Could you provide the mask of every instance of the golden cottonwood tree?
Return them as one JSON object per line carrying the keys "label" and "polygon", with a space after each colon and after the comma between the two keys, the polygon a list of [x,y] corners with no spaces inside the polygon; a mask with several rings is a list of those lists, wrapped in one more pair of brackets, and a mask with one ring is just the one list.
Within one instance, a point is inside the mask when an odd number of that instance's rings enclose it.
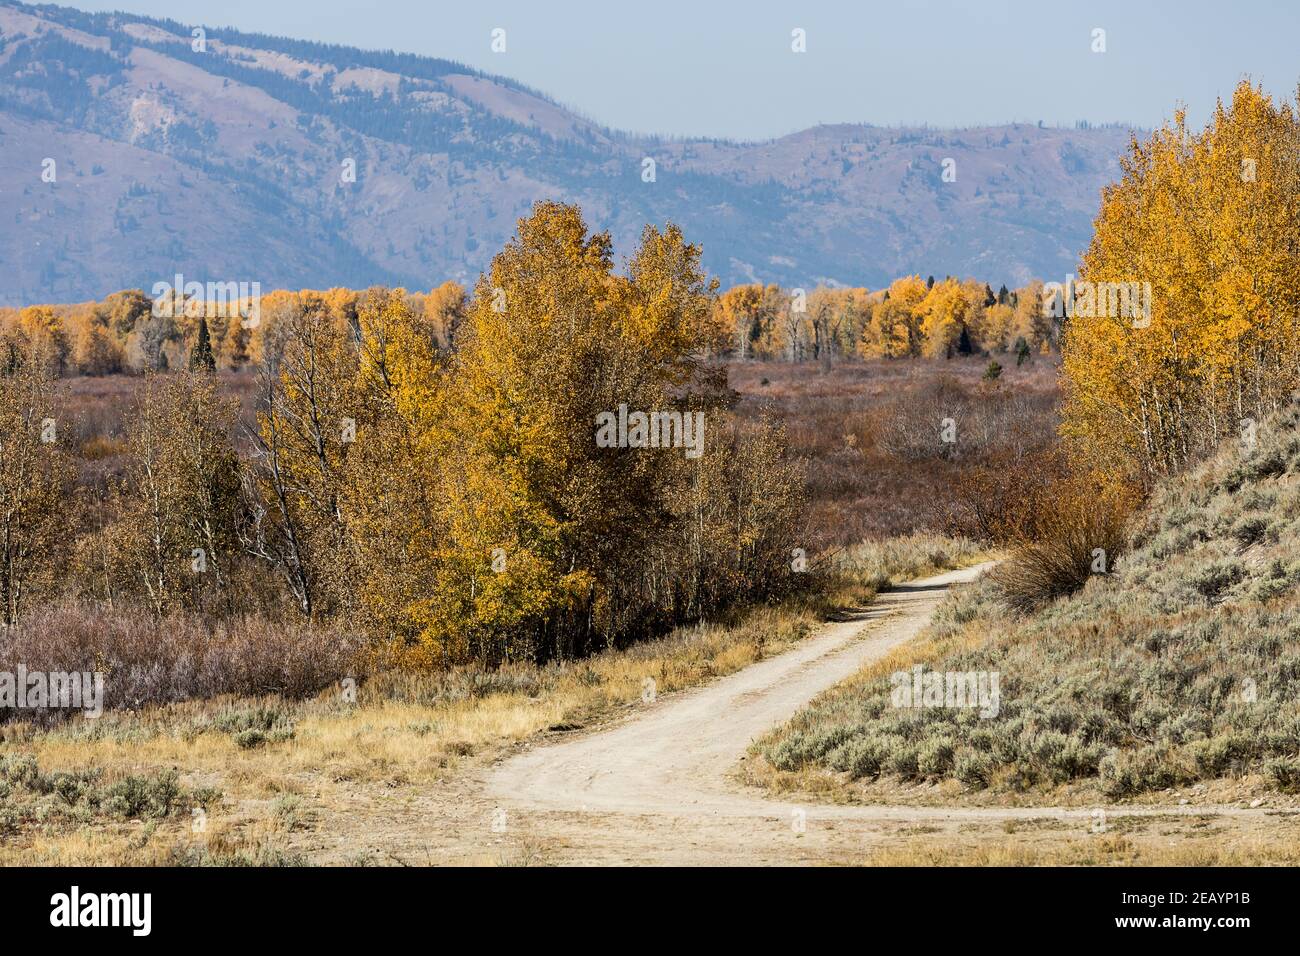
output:
{"label": "golden cottonwood tree", "polygon": [[101,323],[97,317],[92,317],[79,330],[73,355],[73,361],[78,371],[84,375],[107,375],[120,372],[124,363],[124,354],[121,346],[112,334],[106,323]]}
{"label": "golden cottonwood tree", "polygon": [[[585,651],[595,614],[619,615],[628,605],[608,598],[636,584],[636,559],[652,546],[665,512],[654,456],[595,447],[596,414],[620,408],[653,409],[667,405],[666,388],[689,372],[689,347],[712,307],[698,263],[699,249],[684,245],[679,232],[648,230],[625,278],[614,274],[609,234],[590,235],[576,207],[541,202],[478,285],[461,334],[446,396],[449,457],[443,486],[449,525],[437,600],[428,603],[428,630],[458,653],[572,655]],[[493,553],[505,560],[493,569]],[[481,647],[495,638],[497,649]]]}
{"label": "golden cottonwood tree", "polygon": [[435,598],[446,536],[446,503],[440,497],[448,452],[444,415],[453,412],[442,400],[447,353],[440,347],[447,329],[439,317],[418,309],[403,290],[370,289],[358,302],[356,344],[359,359],[353,397],[359,432],[348,448],[340,510],[355,570],[348,575],[367,623],[387,635],[402,637],[425,633],[431,603]]}
{"label": "golden cottonwood tree", "polygon": [[424,298],[423,308],[426,319],[432,324],[439,349],[448,350],[452,347],[456,331],[463,320],[467,299],[466,289],[457,282],[449,281],[430,291]]}
{"label": "golden cottonwood tree", "polygon": [[[699,254],[675,226],[646,230],[625,274],[615,273],[609,234],[591,234],[576,206],[540,202],[474,290],[450,354],[431,347],[437,331],[394,308],[369,320],[361,309],[362,393],[382,396],[382,409],[349,457],[350,490],[343,516],[358,553],[358,579],[364,605],[387,633],[411,640],[429,662],[571,657],[645,634],[781,582],[802,486],[796,467],[779,456],[783,443],[765,433],[739,434],[729,423],[700,361],[726,335]],[[598,418],[621,408],[667,416],[707,415],[696,458],[681,448],[602,447],[595,441]]]}
{"label": "golden cottonwood tree", "polygon": [[970,306],[967,296],[959,283],[949,279],[934,285],[916,309],[920,317],[922,335],[924,339],[924,352],[928,357],[949,358],[956,352],[970,314]]}
{"label": "golden cottonwood tree", "polygon": [[766,357],[765,343],[770,337],[776,314],[780,307],[781,291],[775,284],[765,287],[760,284],[753,284],[734,287],[719,297],[715,308],[720,326],[731,331],[733,354],[742,360],[757,357]]}
{"label": "golden cottonwood tree", "polygon": [[981,340],[983,347],[990,351],[1005,352],[1015,339],[1013,333],[1015,318],[1015,310],[1010,304],[998,303],[986,309]]}
{"label": "golden cottonwood tree", "polygon": [[38,355],[49,364],[55,375],[62,375],[67,367],[71,348],[63,321],[59,314],[50,306],[30,306],[21,311],[21,324],[32,345],[32,355]]}
{"label": "golden cottonwood tree", "polygon": [[252,468],[256,488],[254,520],[247,546],[254,554],[272,561],[280,569],[297,604],[307,614],[348,605],[355,592],[350,543],[343,512],[347,457],[359,430],[363,407],[358,397],[360,359],[352,326],[332,313],[323,298],[308,294],[273,303],[274,322],[260,340],[265,358],[260,372],[262,400]]}
{"label": "golden cottonwood tree", "polygon": [[1019,339],[1023,339],[1026,345],[1033,351],[1040,352],[1045,344],[1050,346],[1057,334],[1058,329],[1056,320],[1044,305],[1044,282],[1035,279],[1017,292],[1010,336],[1012,345]]}
{"label": "golden cottonwood tree", "polygon": [[897,279],[889,286],[883,299],[873,310],[872,319],[876,334],[865,340],[871,342],[868,357],[894,358],[921,355],[922,333],[918,309],[927,292],[925,281],[919,276],[914,275]]}

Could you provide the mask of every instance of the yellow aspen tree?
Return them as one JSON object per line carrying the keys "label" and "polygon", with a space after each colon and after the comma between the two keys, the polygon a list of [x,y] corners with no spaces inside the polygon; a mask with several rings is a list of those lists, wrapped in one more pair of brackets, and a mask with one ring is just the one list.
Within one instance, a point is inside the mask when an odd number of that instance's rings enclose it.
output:
{"label": "yellow aspen tree", "polygon": [[[1105,190],[1093,240],[1079,272],[1083,294],[1065,324],[1063,353],[1067,398],[1064,427],[1117,471],[1129,471],[1143,483],[1186,466],[1251,419],[1261,419],[1279,409],[1297,386],[1296,316],[1300,305],[1300,273],[1294,261],[1300,238],[1300,127],[1290,104],[1277,104],[1249,82],[1238,85],[1229,104],[1219,104],[1203,132],[1189,130],[1183,111],[1143,143],[1134,142],[1122,165],[1123,179]],[[1142,292],[1140,309],[1116,308],[1124,299],[1114,291],[1128,287]]]}

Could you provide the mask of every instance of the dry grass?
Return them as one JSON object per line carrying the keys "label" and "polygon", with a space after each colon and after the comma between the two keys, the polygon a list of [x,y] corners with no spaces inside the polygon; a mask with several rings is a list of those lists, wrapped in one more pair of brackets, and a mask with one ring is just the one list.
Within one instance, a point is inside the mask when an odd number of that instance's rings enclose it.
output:
{"label": "dry grass", "polygon": [[[197,615],[180,611],[158,619],[142,608],[109,608],[67,600],[42,609],[16,627],[0,632],[0,671],[13,673],[21,663],[28,671],[87,671],[104,673],[105,708],[138,709],[167,703],[230,694],[252,695],[274,693],[292,698],[310,695],[357,672],[360,642],[345,630],[296,620],[284,622],[253,615],[213,623]],[[0,724],[23,713],[0,710]],[[47,710],[45,719],[53,721],[64,715]]]}
{"label": "dry grass", "polygon": [[1176,842],[1166,838],[1139,839],[1128,835],[1109,833],[1071,839],[1029,842],[1019,838],[991,839],[967,842],[926,839],[915,839],[874,851],[858,862],[870,866],[960,866],[964,867],[1021,866],[1292,866],[1300,862],[1300,840],[1294,832],[1281,839],[1274,833],[1267,838],[1251,837],[1229,843],[1213,833],[1198,837],[1182,834]]}
{"label": "dry grass", "polygon": [[1023,518],[1015,532],[1016,544],[1011,557],[993,573],[1003,599],[1011,608],[1029,612],[1081,589],[1094,574],[1104,574],[1121,559],[1128,540],[1127,525],[1139,502],[1136,493],[1123,486],[1096,476],[1070,476],[1047,485],[1025,502]]}

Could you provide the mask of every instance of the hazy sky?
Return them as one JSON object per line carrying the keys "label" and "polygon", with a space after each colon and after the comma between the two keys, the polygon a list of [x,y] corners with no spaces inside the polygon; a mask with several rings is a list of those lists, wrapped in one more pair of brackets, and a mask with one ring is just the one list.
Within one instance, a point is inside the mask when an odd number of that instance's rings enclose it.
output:
{"label": "hazy sky", "polygon": [[[1125,0],[1118,2],[895,0],[880,2],[661,0],[646,2],[435,0],[82,0],[71,5],[90,10],[120,9],[197,24],[234,26],[244,30],[449,58],[517,79],[609,126],[642,132],[765,139],[821,122],[970,125],[1018,120],[1070,123],[1080,119],[1154,126],[1183,101],[1197,122],[1246,74],[1276,95],[1291,96],[1300,80],[1300,4],[1283,0]],[[791,52],[791,30],[806,30],[807,53]],[[506,30],[506,53],[490,51],[491,30]],[[1092,53],[1094,28],[1105,29],[1105,53]]]}

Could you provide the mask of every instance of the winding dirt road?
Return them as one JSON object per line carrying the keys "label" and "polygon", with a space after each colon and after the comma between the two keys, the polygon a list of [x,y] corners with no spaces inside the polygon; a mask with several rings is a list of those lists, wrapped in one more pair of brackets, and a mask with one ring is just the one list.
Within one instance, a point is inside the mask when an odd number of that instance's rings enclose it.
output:
{"label": "winding dirt road", "polygon": [[975,579],[986,565],[915,581],[882,593],[868,609],[785,652],[716,681],[648,704],[643,711],[611,728],[557,744],[538,747],[501,764],[488,778],[488,792],[502,800],[534,809],[596,813],[675,815],[720,817],[789,816],[789,808],[739,791],[726,778],[753,740],[781,724],[821,692],[920,632],[951,585]]}
{"label": "winding dirt road", "polygon": [[[999,832],[1011,821],[1088,834],[1098,815],[1094,808],[865,806],[781,802],[734,782],[730,777],[752,742],[786,720],[817,695],[921,632],[950,587],[976,579],[990,564],[905,583],[881,594],[870,608],[786,652],[704,686],[659,699],[612,726],[564,741],[535,746],[486,771],[480,793],[494,803],[511,843],[534,843],[548,863],[760,864],[852,861],[909,831],[960,837],[978,830]],[[1107,807],[1106,815],[1156,818],[1194,810],[1190,807]],[[1261,812],[1230,806],[1198,806],[1194,812],[1230,817],[1259,817]]]}
{"label": "winding dirt road", "polygon": [[[800,806],[764,798],[760,792],[741,788],[728,777],[753,741],[785,721],[817,695],[921,632],[951,586],[976,579],[988,564],[906,583],[881,594],[872,606],[786,652],[706,685],[658,700],[612,727],[567,741],[535,747],[494,767],[485,778],[486,791],[513,823],[543,834],[554,851],[556,839],[568,861],[765,863],[827,860],[862,847],[863,827],[933,818],[956,820],[988,811],[893,807]],[[1028,809],[1011,815],[1042,816],[1042,810]]]}

